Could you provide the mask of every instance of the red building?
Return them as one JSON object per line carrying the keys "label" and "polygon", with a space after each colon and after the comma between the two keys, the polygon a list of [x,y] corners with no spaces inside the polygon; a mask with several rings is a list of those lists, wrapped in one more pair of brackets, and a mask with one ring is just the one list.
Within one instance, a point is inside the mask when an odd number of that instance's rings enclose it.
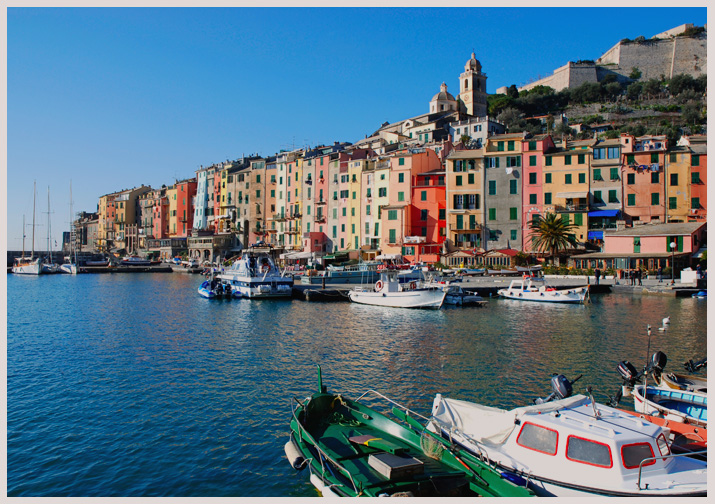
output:
{"label": "red building", "polygon": [[175,237],[186,237],[190,235],[193,224],[193,216],[194,212],[193,203],[194,196],[196,195],[197,183],[197,179],[189,179],[176,183],[177,195],[177,216],[178,224]]}
{"label": "red building", "polygon": [[689,221],[705,222],[707,215],[707,139],[706,135],[695,135],[688,137],[683,137],[682,143],[688,147],[690,151],[690,187],[691,191]]}
{"label": "red building", "polygon": [[157,196],[153,206],[153,235],[155,239],[169,238],[169,203],[165,187],[161,191],[157,191]]}
{"label": "red building", "polygon": [[406,261],[433,263],[439,262],[442,245],[446,238],[446,189],[444,169],[437,169],[417,174],[413,178],[412,195],[409,213],[410,218],[407,225],[408,233],[405,237],[402,249],[402,254]]}
{"label": "red building", "polygon": [[643,223],[665,223],[667,197],[666,192],[664,169],[667,146],[667,140],[665,136],[647,136],[635,138],[632,134],[621,134],[621,182],[623,186],[623,212],[628,220]]}

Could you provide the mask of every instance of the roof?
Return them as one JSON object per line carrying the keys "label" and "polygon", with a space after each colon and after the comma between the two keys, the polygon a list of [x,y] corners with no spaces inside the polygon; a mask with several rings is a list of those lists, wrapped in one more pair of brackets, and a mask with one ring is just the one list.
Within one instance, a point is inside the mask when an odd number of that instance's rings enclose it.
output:
{"label": "roof", "polygon": [[[648,253],[621,252],[616,253],[597,252],[595,253],[586,253],[572,256],[572,259],[576,260],[583,259],[604,259],[627,258],[637,259],[641,258],[645,259],[650,258],[671,258],[672,256],[671,252]],[[689,253],[682,253],[676,252],[674,256],[681,256],[691,254]]]}
{"label": "roof", "polygon": [[701,227],[707,224],[704,222],[687,222],[683,223],[674,223],[648,224],[640,225],[622,230],[609,232],[604,236],[650,236],[683,235],[691,235]]}
{"label": "roof", "polygon": [[484,157],[483,149],[466,149],[464,150],[452,150],[446,159],[469,159],[480,158]]}
{"label": "roof", "polygon": [[486,252],[485,255],[496,254],[500,254],[512,257],[517,255],[518,251],[514,249],[493,249]]}

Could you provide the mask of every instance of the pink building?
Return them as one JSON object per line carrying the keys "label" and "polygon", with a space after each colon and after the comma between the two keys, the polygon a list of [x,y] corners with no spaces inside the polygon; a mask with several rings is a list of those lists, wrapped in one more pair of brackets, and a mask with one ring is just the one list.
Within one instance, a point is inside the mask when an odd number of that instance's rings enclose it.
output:
{"label": "pink building", "polygon": [[549,135],[539,135],[522,141],[522,168],[523,172],[522,209],[522,249],[526,252],[536,251],[531,247],[531,224],[535,216],[544,216],[544,196],[543,187],[544,177],[542,168],[544,164],[544,153],[555,149],[553,138]]}

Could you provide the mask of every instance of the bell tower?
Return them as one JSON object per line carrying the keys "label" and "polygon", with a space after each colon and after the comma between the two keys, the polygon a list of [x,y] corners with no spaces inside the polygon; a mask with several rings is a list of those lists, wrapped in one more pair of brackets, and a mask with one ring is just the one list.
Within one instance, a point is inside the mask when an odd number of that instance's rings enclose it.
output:
{"label": "bell tower", "polygon": [[487,101],[486,82],[487,76],[482,71],[482,67],[480,63],[476,58],[473,52],[470,58],[465,65],[465,70],[460,76],[460,92],[459,97],[464,104],[468,115],[483,117],[487,116]]}

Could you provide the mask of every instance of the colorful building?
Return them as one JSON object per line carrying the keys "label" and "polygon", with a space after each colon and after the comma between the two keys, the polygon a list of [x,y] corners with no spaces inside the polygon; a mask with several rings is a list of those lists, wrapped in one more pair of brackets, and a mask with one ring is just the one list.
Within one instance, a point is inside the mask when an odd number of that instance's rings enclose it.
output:
{"label": "colorful building", "polygon": [[522,230],[522,251],[531,252],[537,251],[532,247],[532,238],[531,223],[545,214],[543,180],[544,153],[555,151],[554,141],[550,135],[540,135],[522,139],[523,167],[522,196],[522,216],[521,220]]}
{"label": "colorful building", "polygon": [[409,235],[405,237],[405,242],[401,252],[404,259],[413,262],[436,263],[440,261],[440,255],[442,251],[442,245],[446,238],[446,193],[445,170],[437,169],[417,174],[414,178],[412,193],[411,217],[409,227]]}
{"label": "colorful building", "polygon": [[632,135],[621,134],[622,158],[622,180],[624,197],[623,210],[627,221],[635,223],[665,223],[666,196],[664,171],[667,143],[666,136],[646,136],[637,138]]}
{"label": "colorful building", "polygon": [[471,149],[469,150],[452,150],[446,160],[445,180],[446,238],[450,243],[459,249],[484,250],[485,209],[484,205],[485,197],[484,182],[485,178],[484,157],[484,149]]}

